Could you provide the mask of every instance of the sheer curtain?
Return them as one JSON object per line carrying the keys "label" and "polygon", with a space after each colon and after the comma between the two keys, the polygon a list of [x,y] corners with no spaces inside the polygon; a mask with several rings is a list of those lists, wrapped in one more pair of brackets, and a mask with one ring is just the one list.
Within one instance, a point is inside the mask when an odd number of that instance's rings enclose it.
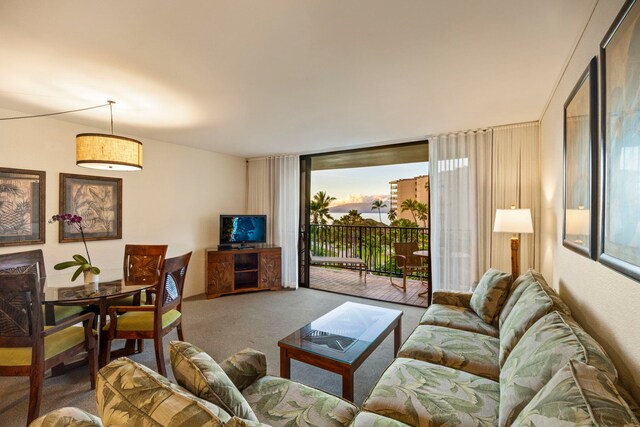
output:
{"label": "sheer curtain", "polygon": [[429,138],[430,196],[432,218],[431,222],[432,282],[434,290],[468,290],[472,282],[477,279],[486,261],[486,254],[480,249],[480,245],[486,245],[487,236],[485,232],[487,220],[486,215],[487,205],[486,198],[487,180],[490,176],[491,131],[480,130],[435,136]]}
{"label": "sheer curtain", "polygon": [[253,159],[248,160],[247,177],[248,188],[247,195],[247,209],[250,214],[266,214],[268,227],[267,232],[268,242],[282,247],[282,287],[293,288],[298,288],[298,223],[299,201],[299,183],[300,179],[299,156],[291,155],[289,156],[277,156]]}

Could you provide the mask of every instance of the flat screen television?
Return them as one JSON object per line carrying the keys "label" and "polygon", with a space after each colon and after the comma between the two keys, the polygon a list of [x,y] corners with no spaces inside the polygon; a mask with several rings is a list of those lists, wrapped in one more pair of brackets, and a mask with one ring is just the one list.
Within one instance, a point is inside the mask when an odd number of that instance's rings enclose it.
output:
{"label": "flat screen television", "polygon": [[266,243],[266,215],[220,215],[220,246],[229,246],[239,244],[244,247],[254,244]]}

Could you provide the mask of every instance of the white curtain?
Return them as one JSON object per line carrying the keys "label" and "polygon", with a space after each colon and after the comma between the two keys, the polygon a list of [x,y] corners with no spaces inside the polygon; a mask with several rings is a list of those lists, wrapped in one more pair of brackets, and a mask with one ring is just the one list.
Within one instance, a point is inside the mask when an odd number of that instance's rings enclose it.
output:
{"label": "white curtain", "polygon": [[479,250],[479,244],[485,244],[487,234],[478,232],[485,227],[478,226],[488,221],[485,215],[487,181],[490,177],[491,131],[481,130],[429,137],[429,151],[431,219],[432,282],[434,290],[468,290],[479,275],[481,265],[484,265],[486,254]]}
{"label": "white curtain", "polygon": [[250,214],[267,214],[267,239],[269,243],[280,246],[282,250],[282,287],[293,288],[298,288],[298,225],[300,172],[299,167],[299,156],[291,155],[289,156],[278,156],[254,159],[248,160],[247,179],[248,186],[247,197],[247,209]]}

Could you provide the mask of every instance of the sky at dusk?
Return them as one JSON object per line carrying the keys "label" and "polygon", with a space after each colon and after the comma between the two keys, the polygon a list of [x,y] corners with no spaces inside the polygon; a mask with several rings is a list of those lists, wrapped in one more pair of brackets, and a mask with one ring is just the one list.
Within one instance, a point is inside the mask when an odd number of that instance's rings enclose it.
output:
{"label": "sky at dusk", "polygon": [[388,199],[390,190],[389,182],[397,179],[410,178],[428,173],[428,162],[419,162],[394,165],[332,170],[313,171],[311,175],[311,196],[320,191],[325,191],[330,196],[336,197],[336,201],[332,205],[356,202],[369,201],[379,198]]}

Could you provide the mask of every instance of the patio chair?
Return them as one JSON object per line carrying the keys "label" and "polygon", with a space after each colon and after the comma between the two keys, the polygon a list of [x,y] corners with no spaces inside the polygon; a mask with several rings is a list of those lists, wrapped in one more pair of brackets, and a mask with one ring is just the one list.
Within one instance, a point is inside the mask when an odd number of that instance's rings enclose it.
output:
{"label": "patio chair", "polygon": [[420,249],[417,242],[399,242],[394,244],[395,253],[394,258],[398,268],[402,271],[403,277],[403,281],[401,286],[393,282],[392,276],[388,276],[392,285],[401,289],[406,293],[406,284],[407,276],[416,273],[421,273],[421,284],[424,284],[423,275],[428,273],[428,265],[425,258],[412,254]]}

